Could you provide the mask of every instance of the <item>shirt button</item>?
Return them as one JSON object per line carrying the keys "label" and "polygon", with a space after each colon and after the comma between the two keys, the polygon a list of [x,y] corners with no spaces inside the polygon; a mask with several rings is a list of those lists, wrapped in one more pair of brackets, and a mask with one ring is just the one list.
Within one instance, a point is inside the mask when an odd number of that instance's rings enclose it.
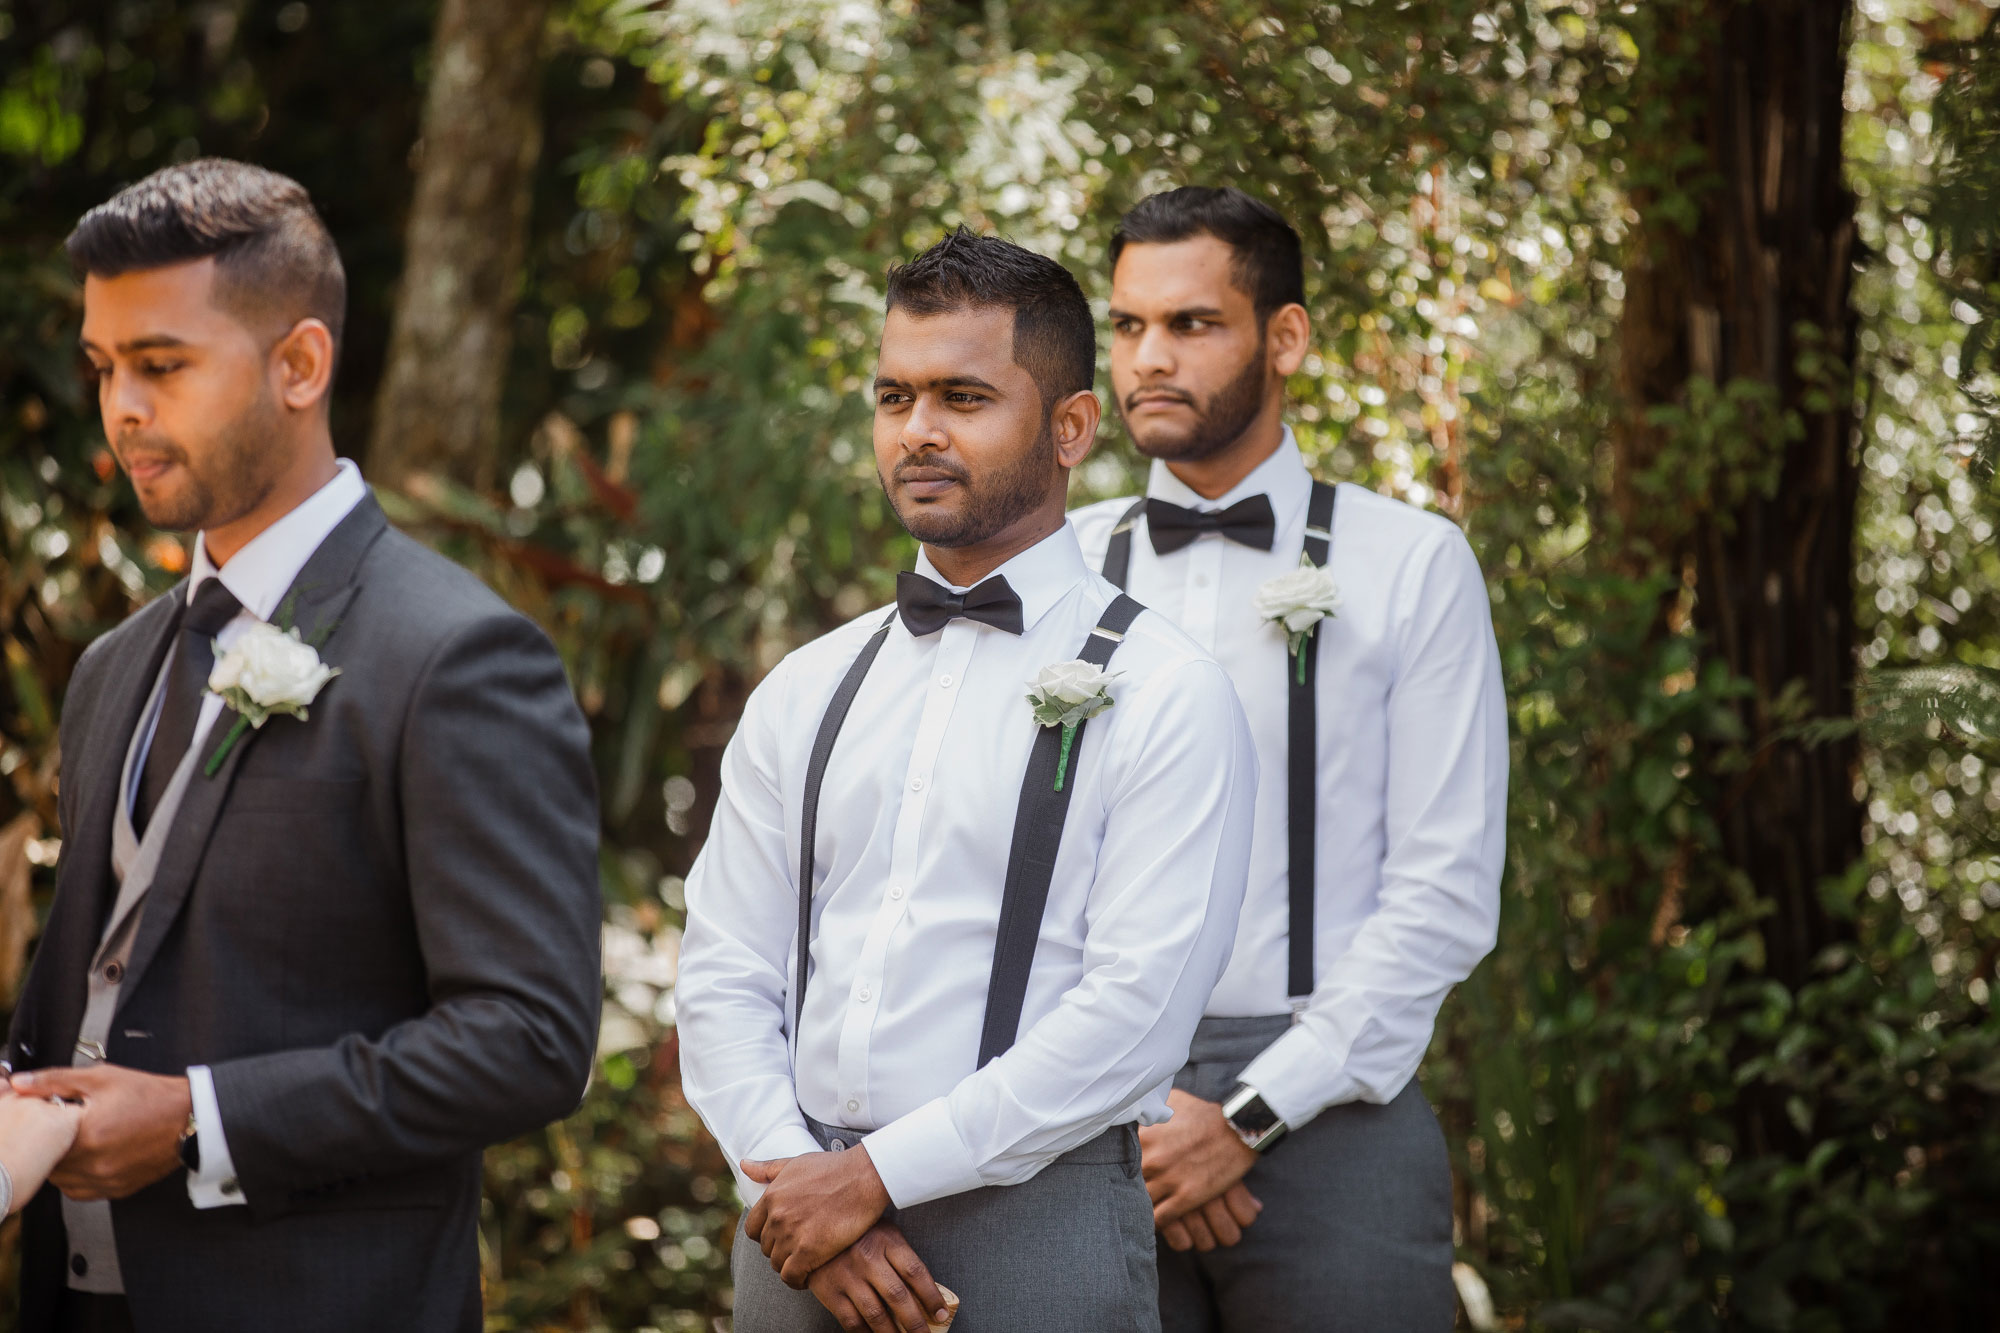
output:
{"label": "shirt button", "polygon": [[905,894],[905,889],[903,885],[899,884],[894,884],[890,887],[889,896],[892,900],[901,900]]}
{"label": "shirt button", "polygon": [[88,1261],[84,1255],[78,1253],[73,1255],[70,1264],[71,1270],[76,1276],[81,1277],[87,1274],[89,1266]]}
{"label": "shirt button", "polygon": [[921,792],[926,787],[926,779],[920,775],[911,778],[909,786],[911,790],[917,792]]}
{"label": "shirt button", "polygon": [[949,688],[953,686],[954,682],[954,678],[951,674],[947,673],[941,675],[938,680],[938,685],[942,688]]}
{"label": "shirt button", "polygon": [[869,987],[864,985],[858,990],[858,999],[863,1003],[869,1002],[872,998],[872,991]]}
{"label": "shirt button", "polygon": [[836,1138],[831,1141],[831,1151],[837,1152],[844,1151],[847,1146],[843,1140]]}
{"label": "shirt button", "polygon": [[1194,587],[1202,588],[1206,588],[1209,582],[1207,576],[1203,575],[1196,575],[1193,580]]}
{"label": "shirt button", "polygon": [[859,1104],[857,1099],[850,1099],[844,1104],[848,1112],[858,1112]]}
{"label": "shirt button", "polygon": [[103,970],[104,979],[109,983],[115,985],[121,982],[124,972],[123,964],[114,960],[106,964]]}

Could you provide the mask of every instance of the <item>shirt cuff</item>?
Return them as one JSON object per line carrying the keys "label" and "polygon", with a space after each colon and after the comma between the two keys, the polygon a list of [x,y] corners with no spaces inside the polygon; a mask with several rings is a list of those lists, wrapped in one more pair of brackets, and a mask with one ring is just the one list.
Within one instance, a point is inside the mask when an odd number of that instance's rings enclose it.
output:
{"label": "shirt cuff", "polygon": [[861,1140],[893,1204],[901,1209],[984,1186],[977,1161],[962,1140],[952,1121],[947,1100],[940,1096]]}
{"label": "shirt cuff", "polygon": [[1355,1100],[1361,1093],[1360,1085],[1345,1070],[1335,1068],[1332,1056],[1307,1026],[1295,1025],[1263,1051],[1241,1073],[1239,1081],[1255,1089],[1267,1105],[1291,1130],[1301,1128],[1328,1106]]}
{"label": "shirt cuff", "polygon": [[187,1069],[201,1169],[189,1174],[187,1184],[189,1197],[196,1210],[245,1205],[246,1201],[235,1171],[223,1129],[220,1110],[211,1070],[206,1066],[194,1066]]}

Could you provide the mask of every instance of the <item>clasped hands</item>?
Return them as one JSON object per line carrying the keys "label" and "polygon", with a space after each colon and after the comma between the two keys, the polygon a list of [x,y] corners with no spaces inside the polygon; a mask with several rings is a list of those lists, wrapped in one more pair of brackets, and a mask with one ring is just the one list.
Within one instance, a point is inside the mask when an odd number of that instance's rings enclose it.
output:
{"label": "clasped hands", "polygon": [[[11,1137],[0,1139],[20,1203],[39,1189],[44,1178],[73,1200],[123,1199],[180,1168],[179,1141],[190,1117],[191,1099],[187,1078],[152,1074],[111,1064],[81,1068],[55,1068],[14,1074],[1,1102],[35,1100],[60,1107],[69,1126],[60,1148],[44,1162],[48,1149],[23,1164],[32,1169],[16,1172]],[[23,1104],[8,1113],[26,1122],[30,1108]]]}
{"label": "clasped hands", "polygon": [[1168,1094],[1172,1117],[1164,1123],[1140,1128],[1142,1169],[1160,1236],[1172,1250],[1208,1250],[1237,1244],[1263,1207],[1241,1181],[1259,1159],[1223,1117],[1220,1105],[1176,1089]]}
{"label": "clasped hands", "polygon": [[745,1218],[745,1230],[789,1287],[810,1290],[847,1331],[866,1329],[879,1333],[922,1333],[934,1323],[947,1323],[951,1317],[936,1283],[897,1226],[880,1220],[891,1200],[863,1145],[844,1152],[819,1152],[771,1161],[743,1160],[744,1175],[766,1188]]}

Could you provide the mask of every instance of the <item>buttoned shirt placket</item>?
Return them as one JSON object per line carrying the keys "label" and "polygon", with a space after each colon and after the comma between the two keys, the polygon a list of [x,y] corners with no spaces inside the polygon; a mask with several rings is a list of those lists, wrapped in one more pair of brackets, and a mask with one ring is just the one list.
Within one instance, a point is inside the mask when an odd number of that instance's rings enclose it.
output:
{"label": "buttoned shirt placket", "polygon": [[903,784],[893,835],[888,881],[881,887],[879,905],[865,937],[843,1015],[838,1045],[837,1086],[840,1105],[851,1126],[874,1126],[868,1077],[874,1023],[883,1001],[881,992],[889,943],[905,917],[918,886],[915,878],[925,811],[933,788],[941,778],[938,762],[967,667],[980,635],[1002,632],[959,618],[940,631],[932,655],[924,703]]}

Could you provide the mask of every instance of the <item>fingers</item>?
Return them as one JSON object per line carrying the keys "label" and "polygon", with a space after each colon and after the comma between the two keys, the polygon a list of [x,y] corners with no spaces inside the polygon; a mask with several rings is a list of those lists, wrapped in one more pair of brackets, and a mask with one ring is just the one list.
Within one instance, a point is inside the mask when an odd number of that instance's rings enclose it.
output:
{"label": "fingers", "polygon": [[1181,1219],[1196,1251],[1207,1252],[1217,1249],[1217,1242],[1200,1209],[1185,1214]]}
{"label": "fingers", "polygon": [[769,1214],[768,1196],[763,1196],[752,1206],[745,1217],[746,1235],[753,1241],[759,1242],[767,1257],[771,1251],[769,1245],[763,1244],[763,1235]]}
{"label": "fingers", "polygon": [[88,1077],[88,1072],[58,1068],[17,1073],[12,1076],[11,1085],[16,1092],[41,1099],[66,1098],[82,1098],[97,1080]]}
{"label": "fingers", "polygon": [[1193,1241],[1184,1223],[1179,1220],[1170,1221],[1159,1227],[1160,1235],[1170,1248],[1179,1252],[1185,1252],[1193,1247]]}
{"label": "fingers", "polygon": [[926,1322],[947,1322],[951,1316],[942,1292],[920,1258],[899,1231],[893,1228],[884,1228],[890,1234],[885,1237],[884,1257],[909,1288],[922,1311],[927,1313]]}
{"label": "fingers", "polygon": [[1238,1183],[1221,1195],[1221,1200],[1239,1227],[1248,1227],[1262,1210],[1263,1205],[1243,1184]]}
{"label": "fingers", "polygon": [[1204,1205],[1200,1211],[1201,1220],[1210,1230],[1218,1245],[1226,1247],[1237,1245],[1242,1238],[1242,1230],[1219,1197]]}
{"label": "fingers", "polygon": [[769,1184],[775,1179],[780,1169],[790,1159],[768,1160],[742,1159],[739,1164],[746,1177],[757,1184]]}
{"label": "fingers", "polygon": [[1163,1203],[1172,1196],[1177,1187],[1177,1180],[1169,1179],[1163,1168],[1158,1174],[1146,1173],[1145,1183],[1149,1199],[1157,1206]]}
{"label": "fingers", "polygon": [[818,1265],[811,1262],[801,1249],[795,1247],[781,1258],[777,1256],[771,1256],[774,1268],[785,1285],[797,1290],[805,1289],[814,1270]]}

